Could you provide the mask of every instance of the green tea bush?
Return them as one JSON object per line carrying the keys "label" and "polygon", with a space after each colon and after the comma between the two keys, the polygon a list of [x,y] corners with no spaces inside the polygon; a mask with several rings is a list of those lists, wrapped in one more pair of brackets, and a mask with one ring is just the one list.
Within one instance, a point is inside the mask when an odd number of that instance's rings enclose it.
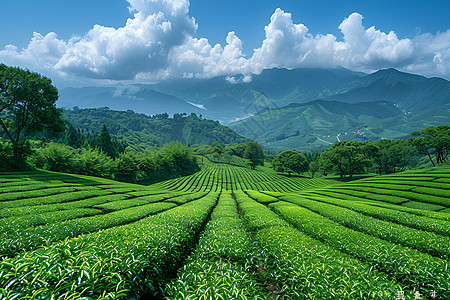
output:
{"label": "green tea bush", "polygon": [[23,253],[13,258],[0,260],[0,269],[2,273],[0,280],[0,286],[4,287],[2,292],[12,299],[32,296],[35,299],[65,298],[70,299],[123,299],[139,294],[143,297],[149,298],[161,292],[163,281],[173,270],[175,264],[181,263],[195,243],[194,234],[200,230],[216,201],[213,197],[204,198],[125,226],[118,226],[105,230],[71,239],[31,252]]}
{"label": "green tea bush", "polygon": [[197,249],[190,259],[179,272],[176,279],[169,283],[165,291],[166,299],[265,299],[264,295],[265,291],[263,286],[259,283],[257,269],[259,263],[263,263],[266,258],[264,253],[258,245],[254,243],[250,235],[245,229],[244,225],[238,214],[235,201],[231,197],[230,193],[224,192],[221,196],[201,237]]}
{"label": "green tea bush", "polygon": [[277,213],[281,215],[298,229],[332,246],[336,249],[356,257],[371,264],[373,268],[378,268],[388,274],[397,281],[409,286],[411,290],[418,289],[422,294],[431,292],[433,290],[446,297],[450,296],[450,274],[447,269],[448,267],[448,261],[444,259],[440,259],[418,251],[405,247],[350,229],[306,209],[292,204],[288,205],[275,203],[271,205]]}

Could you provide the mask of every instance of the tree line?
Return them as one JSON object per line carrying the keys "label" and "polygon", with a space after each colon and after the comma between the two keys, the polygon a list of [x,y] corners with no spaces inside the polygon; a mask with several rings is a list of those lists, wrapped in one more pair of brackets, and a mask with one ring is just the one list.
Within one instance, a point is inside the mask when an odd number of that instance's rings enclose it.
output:
{"label": "tree line", "polygon": [[376,142],[344,141],[333,144],[331,147],[320,154],[312,155],[306,155],[290,150],[285,151],[275,156],[272,163],[273,167],[276,171],[290,174],[295,173],[301,174],[307,172],[313,177],[315,173],[321,171],[325,175],[332,173],[338,174],[341,178],[348,177],[352,178],[354,174],[365,173],[370,170],[381,175],[404,171],[408,168],[413,168],[417,166],[421,157],[425,155],[432,166],[448,163],[450,152],[450,126],[441,126],[435,127],[431,126],[421,131],[414,131],[409,139],[404,140],[398,139],[393,140],[385,139]]}
{"label": "tree line", "polygon": [[[4,143],[0,142],[0,170],[23,170],[33,166],[54,171],[66,172],[98,176],[124,181],[147,184],[197,172],[199,167],[189,147],[184,146],[178,142],[170,143],[159,150],[135,152],[125,152],[125,144],[110,136],[104,124],[99,136],[93,132],[76,129],[66,120],[62,118],[63,110],[56,107],[58,92],[49,78],[33,72],[0,64],[0,137],[9,141]],[[37,150],[33,150],[29,138],[33,136],[40,138],[40,146]],[[52,142],[48,143],[44,142],[53,139],[61,143]]]}
{"label": "tree line", "polygon": [[[58,92],[49,79],[36,73],[0,64],[0,137],[8,142],[0,144],[0,170],[25,170],[30,162],[35,166],[53,170],[100,176],[131,182],[150,183],[192,173],[199,169],[190,148],[178,143],[172,143],[157,151],[126,151],[127,143],[109,135],[107,127],[103,124],[101,133],[75,127],[62,117],[64,111],[56,107]],[[380,174],[387,174],[404,170],[417,164],[419,155],[426,156],[433,166],[448,162],[450,150],[450,126],[429,127],[421,131],[414,131],[408,140],[383,140],[376,142],[343,141],[335,144],[319,155],[305,155],[289,150],[274,156],[264,155],[261,146],[235,134],[230,134],[231,130],[213,121],[207,122],[195,115],[177,114],[171,120],[167,114],[146,117],[130,112],[114,112],[104,108],[93,110],[102,117],[113,116],[129,119],[127,114],[133,113],[133,117],[129,120],[136,128],[148,131],[146,127],[159,128],[161,132],[174,134],[175,139],[195,141],[204,135],[198,133],[208,132],[207,140],[232,136],[235,142],[242,142],[231,146],[226,146],[220,142],[214,142],[207,148],[214,153],[234,155],[249,159],[252,169],[272,159],[274,170],[290,174],[309,172],[312,177],[320,170],[325,175],[332,172],[339,174],[341,178],[365,172],[370,169]],[[63,144],[50,143],[41,145],[40,151],[33,151],[29,139],[32,135],[44,141],[56,140]],[[92,111],[75,109],[71,112],[79,116]],[[95,129],[100,127],[99,118],[94,118]],[[196,146],[197,153],[205,151],[204,146]],[[80,118],[79,122],[86,120],[90,118]],[[121,128],[119,124],[111,123]]]}
{"label": "tree line", "polygon": [[168,144],[159,150],[150,150],[138,152],[126,152],[120,153],[114,158],[97,148],[83,148],[75,149],[67,145],[50,142],[30,157],[30,161],[35,167],[53,171],[88,175],[112,179],[125,182],[144,184],[150,184],[178,177],[192,174],[200,170],[198,163],[190,148],[178,142],[173,142]]}

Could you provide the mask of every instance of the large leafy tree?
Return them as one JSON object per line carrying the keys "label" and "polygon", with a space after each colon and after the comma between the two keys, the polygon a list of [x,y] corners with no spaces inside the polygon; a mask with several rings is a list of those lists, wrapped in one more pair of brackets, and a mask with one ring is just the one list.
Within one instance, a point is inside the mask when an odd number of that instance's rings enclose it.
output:
{"label": "large leafy tree", "polygon": [[308,162],[306,156],[297,152],[291,150],[287,150],[275,156],[272,162],[275,171],[288,173],[289,175],[295,172],[299,174],[308,171]]}
{"label": "large leafy tree", "polygon": [[368,167],[372,165],[372,158],[376,153],[377,148],[370,142],[348,141],[342,141],[332,145],[332,146],[321,154],[320,159],[321,168],[327,172],[332,170],[338,173],[342,179],[347,175],[352,178],[353,174],[363,172]]}
{"label": "large leafy tree", "polygon": [[11,142],[13,147],[14,159],[18,167],[22,167],[24,155],[23,150],[27,137],[31,136],[41,131],[48,133],[56,133],[64,131],[66,123],[62,118],[62,110],[57,108],[55,104],[58,98],[58,91],[52,84],[50,79],[39,74],[25,70],[0,64],[0,126],[6,136]]}
{"label": "large leafy tree", "polygon": [[450,154],[450,126],[441,126],[435,127],[431,126],[421,131],[416,131],[412,132],[412,135],[417,137],[411,139],[412,144],[416,146],[420,153],[427,155],[434,167],[437,164],[441,164],[446,162]]}
{"label": "large leafy tree", "polygon": [[249,159],[251,168],[254,169],[259,165],[263,165],[264,163],[264,155],[261,147],[258,143],[254,142],[249,142],[246,147],[244,153],[244,158]]}
{"label": "large leafy tree", "polygon": [[379,174],[388,174],[403,171],[409,166],[411,167],[416,165],[418,161],[417,152],[416,148],[412,145],[406,140],[402,140],[398,139],[396,140],[384,139],[373,143],[378,148],[374,157],[374,162]]}

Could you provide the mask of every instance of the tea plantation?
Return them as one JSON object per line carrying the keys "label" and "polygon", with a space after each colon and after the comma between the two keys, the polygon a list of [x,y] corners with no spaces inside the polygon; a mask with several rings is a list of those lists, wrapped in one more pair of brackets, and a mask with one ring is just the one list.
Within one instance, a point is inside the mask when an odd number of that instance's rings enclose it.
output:
{"label": "tea plantation", "polygon": [[450,299],[450,167],[446,166],[385,176],[370,177],[346,183],[331,180],[281,176],[266,170],[250,170],[237,161],[229,164],[207,162],[199,173],[147,186],[122,183],[94,177],[40,171],[24,173],[0,173],[0,299],[294,299]]}

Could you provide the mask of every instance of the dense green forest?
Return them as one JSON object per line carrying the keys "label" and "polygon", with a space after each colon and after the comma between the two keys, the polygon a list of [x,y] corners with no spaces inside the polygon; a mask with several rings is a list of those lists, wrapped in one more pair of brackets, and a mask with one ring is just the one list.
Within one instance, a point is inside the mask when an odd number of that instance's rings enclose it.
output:
{"label": "dense green forest", "polygon": [[84,133],[88,132],[99,133],[103,125],[106,125],[109,133],[116,136],[126,143],[128,147],[134,150],[142,150],[148,148],[159,148],[172,141],[178,141],[184,145],[205,144],[210,144],[215,141],[226,144],[234,144],[248,142],[249,140],[216,121],[205,119],[193,113],[189,115],[183,114],[174,114],[172,118],[167,114],[160,114],[152,116],[135,113],[131,110],[125,111],[116,111],[104,108],[65,110],[63,116],[68,119],[75,128],[80,130]]}

